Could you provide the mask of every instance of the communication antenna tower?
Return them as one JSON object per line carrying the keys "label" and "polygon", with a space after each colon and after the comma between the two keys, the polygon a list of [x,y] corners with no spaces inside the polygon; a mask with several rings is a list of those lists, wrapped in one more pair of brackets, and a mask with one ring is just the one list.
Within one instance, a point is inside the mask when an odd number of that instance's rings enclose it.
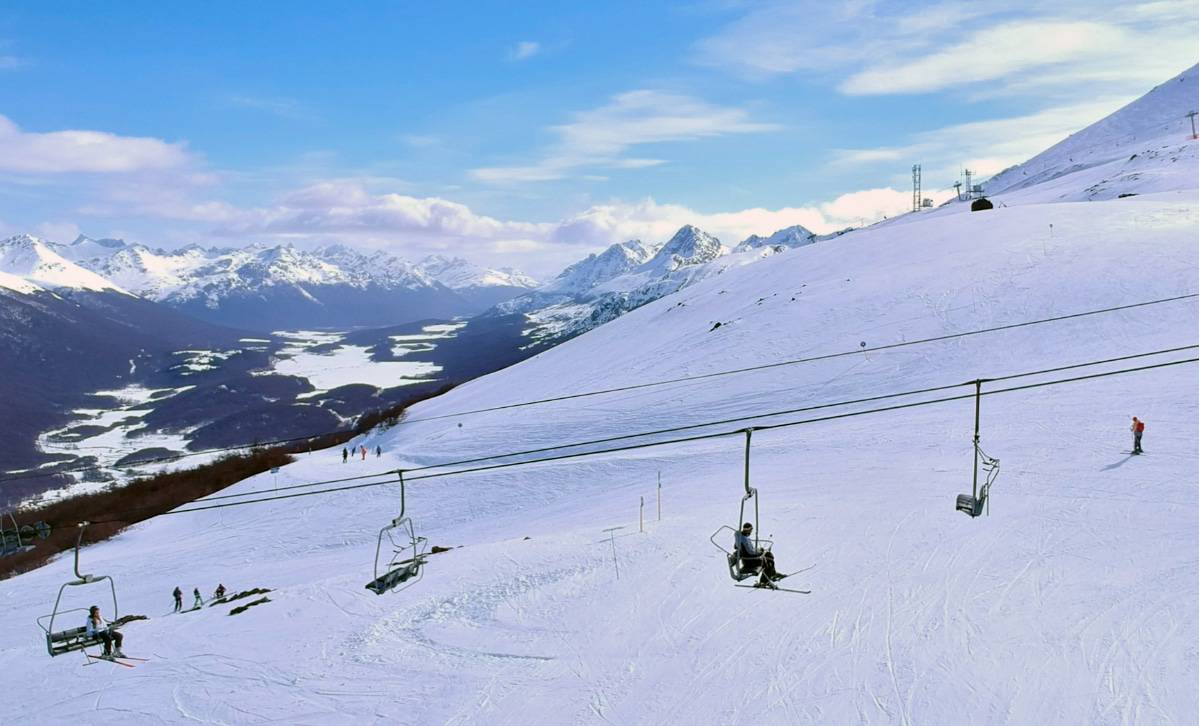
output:
{"label": "communication antenna tower", "polygon": [[920,211],[922,195],[921,186],[921,165],[917,164],[912,166],[912,182],[913,186],[912,211]]}
{"label": "communication antenna tower", "polygon": [[972,192],[973,188],[971,183],[971,179],[973,172],[968,169],[964,169],[963,172],[965,179],[966,199],[972,198]]}

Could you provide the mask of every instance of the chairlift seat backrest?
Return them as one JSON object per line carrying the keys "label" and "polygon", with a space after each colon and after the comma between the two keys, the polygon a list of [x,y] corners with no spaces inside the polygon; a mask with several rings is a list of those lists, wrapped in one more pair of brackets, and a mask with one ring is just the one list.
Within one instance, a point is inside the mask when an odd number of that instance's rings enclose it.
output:
{"label": "chairlift seat backrest", "polygon": [[967,514],[973,518],[982,515],[983,507],[985,503],[985,497],[976,498],[969,494],[961,494],[957,496],[956,505],[956,509]]}

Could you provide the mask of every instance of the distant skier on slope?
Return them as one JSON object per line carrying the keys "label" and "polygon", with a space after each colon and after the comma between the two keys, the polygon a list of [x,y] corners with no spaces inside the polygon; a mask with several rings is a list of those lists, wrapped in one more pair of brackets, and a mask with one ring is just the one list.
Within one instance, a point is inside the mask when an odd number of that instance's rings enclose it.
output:
{"label": "distant skier on slope", "polygon": [[365,461],[367,454],[367,449],[364,445],[360,445],[361,460]]}
{"label": "distant skier on slope", "polygon": [[735,549],[741,562],[743,571],[762,571],[762,584],[782,578],[776,569],[773,553],[768,550],[759,550],[752,539],[753,525],[749,522],[744,522],[741,531],[735,534]]}
{"label": "distant skier on slope", "polygon": [[348,455],[349,453],[347,448],[343,447],[342,454],[343,463],[346,463],[348,459]]}
{"label": "distant skier on slope", "polygon": [[[122,651],[123,635],[106,622],[101,615],[99,606],[93,605],[89,609],[85,626],[88,637],[99,637],[104,643],[103,656],[107,658],[116,657],[121,658],[125,657]],[[112,649],[115,642],[115,651]]]}
{"label": "distant skier on slope", "polygon": [[381,446],[377,446],[376,449],[376,458],[380,458],[382,453]]}
{"label": "distant skier on slope", "polygon": [[1142,438],[1145,428],[1145,423],[1133,415],[1130,429],[1133,435],[1133,447],[1132,454],[1138,455],[1143,453],[1141,445]]}
{"label": "distant skier on slope", "polygon": [[203,601],[200,592],[198,588],[194,588],[193,592],[194,598],[193,609],[198,609],[202,607]]}
{"label": "distant skier on slope", "polygon": [[172,594],[174,599],[174,612],[180,612],[182,608],[182,590],[177,586],[174,590]]}
{"label": "distant skier on slope", "polygon": [[219,600],[225,597],[226,589],[223,584],[218,584],[218,585],[214,593],[215,599]]}

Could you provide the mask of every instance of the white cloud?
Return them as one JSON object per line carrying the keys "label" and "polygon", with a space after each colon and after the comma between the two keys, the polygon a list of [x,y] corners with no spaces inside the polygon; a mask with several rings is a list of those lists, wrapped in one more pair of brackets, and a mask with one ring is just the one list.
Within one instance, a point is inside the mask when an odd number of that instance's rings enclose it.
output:
{"label": "white cloud", "polygon": [[227,104],[234,107],[263,112],[283,119],[301,121],[310,121],[318,119],[318,115],[308,109],[296,99],[285,97],[253,96],[248,95],[233,95],[226,99]]}
{"label": "white cloud", "polygon": [[1122,96],[1107,96],[1080,103],[1051,107],[1030,114],[958,124],[914,134],[906,145],[837,151],[833,165],[886,164],[893,166],[895,161],[903,160],[907,163],[922,163],[924,170],[925,186],[947,184],[957,177],[958,171],[963,167],[972,169],[980,180],[1014,164],[1025,161],[1082,128],[1106,116],[1133,99]]}
{"label": "white cloud", "polygon": [[525,60],[538,54],[541,49],[541,45],[538,41],[519,41],[509,52],[509,59],[517,61]]}
{"label": "white cloud", "polygon": [[845,194],[823,203],[775,209],[754,208],[712,213],[698,211],[682,205],[658,203],[650,197],[636,202],[615,201],[591,206],[556,221],[540,222],[501,219],[478,213],[466,205],[438,197],[416,197],[392,193],[374,193],[354,180],[329,180],[288,193],[271,206],[241,209],[218,203],[203,205],[179,205],[166,210],[183,220],[193,221],[207,216],[221,236],[253,240],[268,239],[319,242],[339,241],[363,247],[400,249],[402,254],[414,257],[431,252],[453,252],[490,265],[515,265],[537,276],[548,276],[588,253],[613,243],[633,238],[659,242],[667,239],[681,226],[694,223],[732,245],[752,234],[767,234],[797,223],[819,233],[867,223],[908,210],[911,193],[886,187]]}
{"label": "white cloud", "polygon": [[752,121],[744,109],[719,106],[686,95],[647,90],[636,90],[616,95],[604,106],[576,114],[570,123],[550,127],[559,140],[537,161],[528,165],[476,168],[471,173],[473,178],[486,182],[524,182],[558,180],[570,176],[582,167],[640,168],[661,164],[663,160],[621,158],[625,152],[639,145],[689,141],[731,134],[757,133],[778,129],[777,125]]}
{"label": "white cloud", "polygon": [[918,7],[870,2],[820,3],[763,2],[750,5],[746,13],[694,47],[696,62],[752,76],[810,73],[839,77],[841,91],[851,94],[921,93],[963,87],[976,94],[1053,92],[1057,100],[1082,99],[1096,94],[1133,93],[1178,73],[1195,63],[1195,38],[1199,33],[1199,15],[1195,0],[1161,0],[1103,5],[1092,0],[1059,0],[1051,4],[1024,0],[1002,3],[945,2]]}
{"label": "white cloud", "polygon": [[41,223],[35,227],[35,234],[39,237],[61,243],[67,243],[72,241],[80,235],[80,229],[75,223],[67,221],[50,221]]}
{"label": "white cloud", "polygon": [[40,133],[23,131],[7,117],[0,115],[0,171],[24,173],[72,173],[76,172],[123,173],[151,170],[161,171],[185,166],[193,160],[182,143],[169,143],[156,138],[121,136],[105,132],[82,130],[69,130]]}
{"label": "white cloud", "polygon": [[437,136],[433,135],[409,134],[403,134],[400,138],[403,143],[414,148],[428,148],[438,146],[442,143],[441,139]]}
{"label": "white cloud", "polygon": [[888,94],[925,92],[1003,78],[1035,68],[1071,61],[1100,61],[1109,50],[1126,42],[1125,33],[1118,28],[1096,22],[1046,22],[1022,21],[997,25],[976,33],[963,42],[924,54],[909,62],[890,60],[869,67],[851,76],[840,87],[846,94]]}

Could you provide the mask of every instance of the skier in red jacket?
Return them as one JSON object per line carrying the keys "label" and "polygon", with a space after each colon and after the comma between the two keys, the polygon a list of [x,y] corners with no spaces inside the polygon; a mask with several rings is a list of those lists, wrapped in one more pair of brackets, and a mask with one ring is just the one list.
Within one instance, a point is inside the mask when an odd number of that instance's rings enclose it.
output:
{"label": "skier in red jacket", "polygon": [[1141,445],[1142,438],[1145,428],[1145,423],[1133,415],[1130,429],[1133,435],[1133,449],[1131,453],[1138,455],[1143,453]]}

